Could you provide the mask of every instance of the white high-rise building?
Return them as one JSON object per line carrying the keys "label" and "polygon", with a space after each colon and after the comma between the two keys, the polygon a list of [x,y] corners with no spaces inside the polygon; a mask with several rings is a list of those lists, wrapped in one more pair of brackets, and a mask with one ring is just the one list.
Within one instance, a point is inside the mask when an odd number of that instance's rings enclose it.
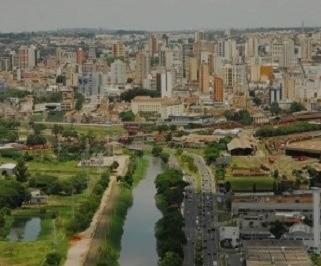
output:
{"label": "white high-rise building", "polygon": [[258,39],[254,36],[250,36],[245,45],[245,55],[247,58],[252,57],[257,57],[258,55]]}
{"label": "white high-rise building", "polygon": [[295,56],[294,52],[295,48],[293,39],[287,38],[289,39],[284,40],[283,43],[283,47],[280,59],[279,64],[281,67],[288,67],[294,64],[295,62]]}
{"label": "white high-rise building", "polygon": [[172,97],[174,84],[175,84],[175,78],[173,72],[169,71],[164,71],[161,75],[161,96],[162,98],[167,97],[169,98]]}
{"label": "white high-rise building", "polygon": [[232,39],[228,39],[228,40],[224,42],[224,52],[225,52],[224,56],[226,60],[231,61],[237,57],[238,53],[238,51],[236,47],[236,41]]}
{"label": "white high-rise building", "polygon": [[111,83],[114,84],[124,84],[127,82],[126,71],[126,64],[120,60],[118,59],[111,64]]}
{"label": "white high-rise building", "polygon": [[311,38],[310,36],[302,35],[304,36],[300,36],[299,43],[300,41],[300,57],[302,61],[311,61],[312,59],[312,43]]}

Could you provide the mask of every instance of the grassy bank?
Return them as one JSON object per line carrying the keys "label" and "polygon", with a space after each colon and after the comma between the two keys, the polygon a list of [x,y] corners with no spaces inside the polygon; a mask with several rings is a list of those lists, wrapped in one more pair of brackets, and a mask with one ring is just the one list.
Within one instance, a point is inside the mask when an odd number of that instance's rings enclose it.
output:
{"label": "grassy bank", "polygon": [[100,249],[100,256],[99,263],[96,265],[103,266],[119,266],[118,260],[120,255],[121,247],[121,240],[123,233],[123,228],[126,218],[128,210],[132,205],[133,199],[132,191],[142,178],[148,166],[148,161],[145,157],[141,157],[135,159],[136,166],[133,175],[133,180],[134,186],[130,187],[124,184],[120,184],[120,192],[116,200],[112,213],[105,243],[103,245]]}

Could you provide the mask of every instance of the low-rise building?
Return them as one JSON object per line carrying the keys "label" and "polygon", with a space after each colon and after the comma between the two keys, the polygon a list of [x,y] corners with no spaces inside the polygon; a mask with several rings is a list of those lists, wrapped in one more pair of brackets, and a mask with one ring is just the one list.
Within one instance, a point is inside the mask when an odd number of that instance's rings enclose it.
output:
{"label": "low-rise building", "polygon": [[0,166],[0,174],[4,176],[9,176],[14,175],[15,170],[16,168],[16,164],[14,163],[5,163]]}
{"label": "low-rise building", "polygon": [[240,234],[239,227],[235,226],[221,226],[219,230],[220,241],[227,242],[228,242],[229,246],[234,248],[238,247],[239,243]]}
{"label": "low-rise building", "polygon": [[134,114],[137,115],[144,114],[159,115],[159,117],[163,120],[164,120],[173,115],[182,115],[184,111],[184,107],[182,103],[177,99],[161,98],[154,98],[147,96],[136,96],[131,102],[131,108]]}

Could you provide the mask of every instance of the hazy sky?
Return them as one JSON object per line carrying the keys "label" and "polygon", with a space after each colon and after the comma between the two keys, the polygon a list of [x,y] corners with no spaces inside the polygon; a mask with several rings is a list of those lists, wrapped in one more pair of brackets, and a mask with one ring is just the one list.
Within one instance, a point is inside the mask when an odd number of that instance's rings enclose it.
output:
{"label": "hazy sky", "polygon": [[321,0],[0,0],[0,32],[17,31],[44,30],[51,29],[77,27],[99,27],[113,29],[136,29],[153,30],[198,29],[237,28],[267,26],[300,26],[303,20],[307,26],[321,26]]}

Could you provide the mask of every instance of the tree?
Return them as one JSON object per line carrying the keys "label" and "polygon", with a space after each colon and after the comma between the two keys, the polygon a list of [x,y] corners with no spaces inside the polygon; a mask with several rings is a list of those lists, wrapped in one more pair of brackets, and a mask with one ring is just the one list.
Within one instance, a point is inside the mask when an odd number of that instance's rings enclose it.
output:
{"label": "tree", "polygon": [[256,106],[260,106],[262,104],[262,100],[256,96],[256,97],[253,98],[253,101]]}
{"label": "tree", "polygon": [[56,139],[60,133],[61,134],[63,131],[63,126],[55,124],[52,129],[52,133],[55,135]]}
{"label": "tree", "polygon": [[131,122],[135,120],[135,115],[131,110],[129,111],[125,111],[120,113],[119,115],[120,119],[124,122]]}
{"label": "tree", "polygon": [[15,172],[16,180],[20,182],[26,182],[29,176],[28,169],[23,158],[22,158],[20,159],[19,159],[17,164],[16,167]]}
{"label": "tree", "polygon": [[274,221],[276,222],[272,222],[271,225],[270,232],[277,238],[275,239],[280,239],[283,234],[287,232],[287,228],[279,221]]}
{"label": "tree", "polygon": [[111,169],[114,170],[115,170],[119,167],[119,163],[117,161],[113,161],[112,166],[111,164]]}
{"label": "tree", "polygon": [[83,105],[84,101],[85,103],[85,98],[81,93],[77,92],[76,93],[75,97],[76,99],[75,108],[78,112],[79,111],[82,109]]}
{"label": "tree", "polygon": [[60,76],[57,76],[56,81],[56,83],[64,84],[65,86],[66,82],[66,76],[62,75],[58,75]]}
{"label": "tree", "polygon": [[166,252],[164,257],[159,261],[159,266],[181,266],[182,264],[182,259],[177,253],[171,252]]}
{"label": "tree", "polygon": [[130,102],[131,100],[137,96],[143,96],[158,97],[160,96],[160,92],[158,91],[149,90],[141,88],[133,88],[135,89],[128,90],[124,92],[120,95],[120,99],[123,101]]}
{"label": "tree", "polygon": [[253,118],[252,118],[247,110],[241,110],[237,111],[229,110],[224,113],[224,114],[227,120],[236,122],[240,123],[244,125],[248,125],[252,124],[253,120]]}
{"label": "tree", "polygon": [[280,114],[281,110],[281,108],[280,108],[278,103],[277,102],[273,102],[270,106],[270,110],[272,114],[276,115]]}
{"label": "tree", "polygon": [[0,208],[6,207],[9,208],[16,208],[21,206],[23,202],[28,201],[30,198],[30,194],[22,184],[16,181],[12,180],[0,180]]}
{"label": "tree", "polygon": [[160,154],[161,154],[163,150],[162,147],[155,145],[152,149],[152,155],[156,157],[160,156]]}
{"label": "tree", "polygon": [[303,104],[297,102],[293,102],[292,104],[291,102],[290,110],[293,114],[295,112],[299,112],[305,110],[307,109],[302,105]]}

